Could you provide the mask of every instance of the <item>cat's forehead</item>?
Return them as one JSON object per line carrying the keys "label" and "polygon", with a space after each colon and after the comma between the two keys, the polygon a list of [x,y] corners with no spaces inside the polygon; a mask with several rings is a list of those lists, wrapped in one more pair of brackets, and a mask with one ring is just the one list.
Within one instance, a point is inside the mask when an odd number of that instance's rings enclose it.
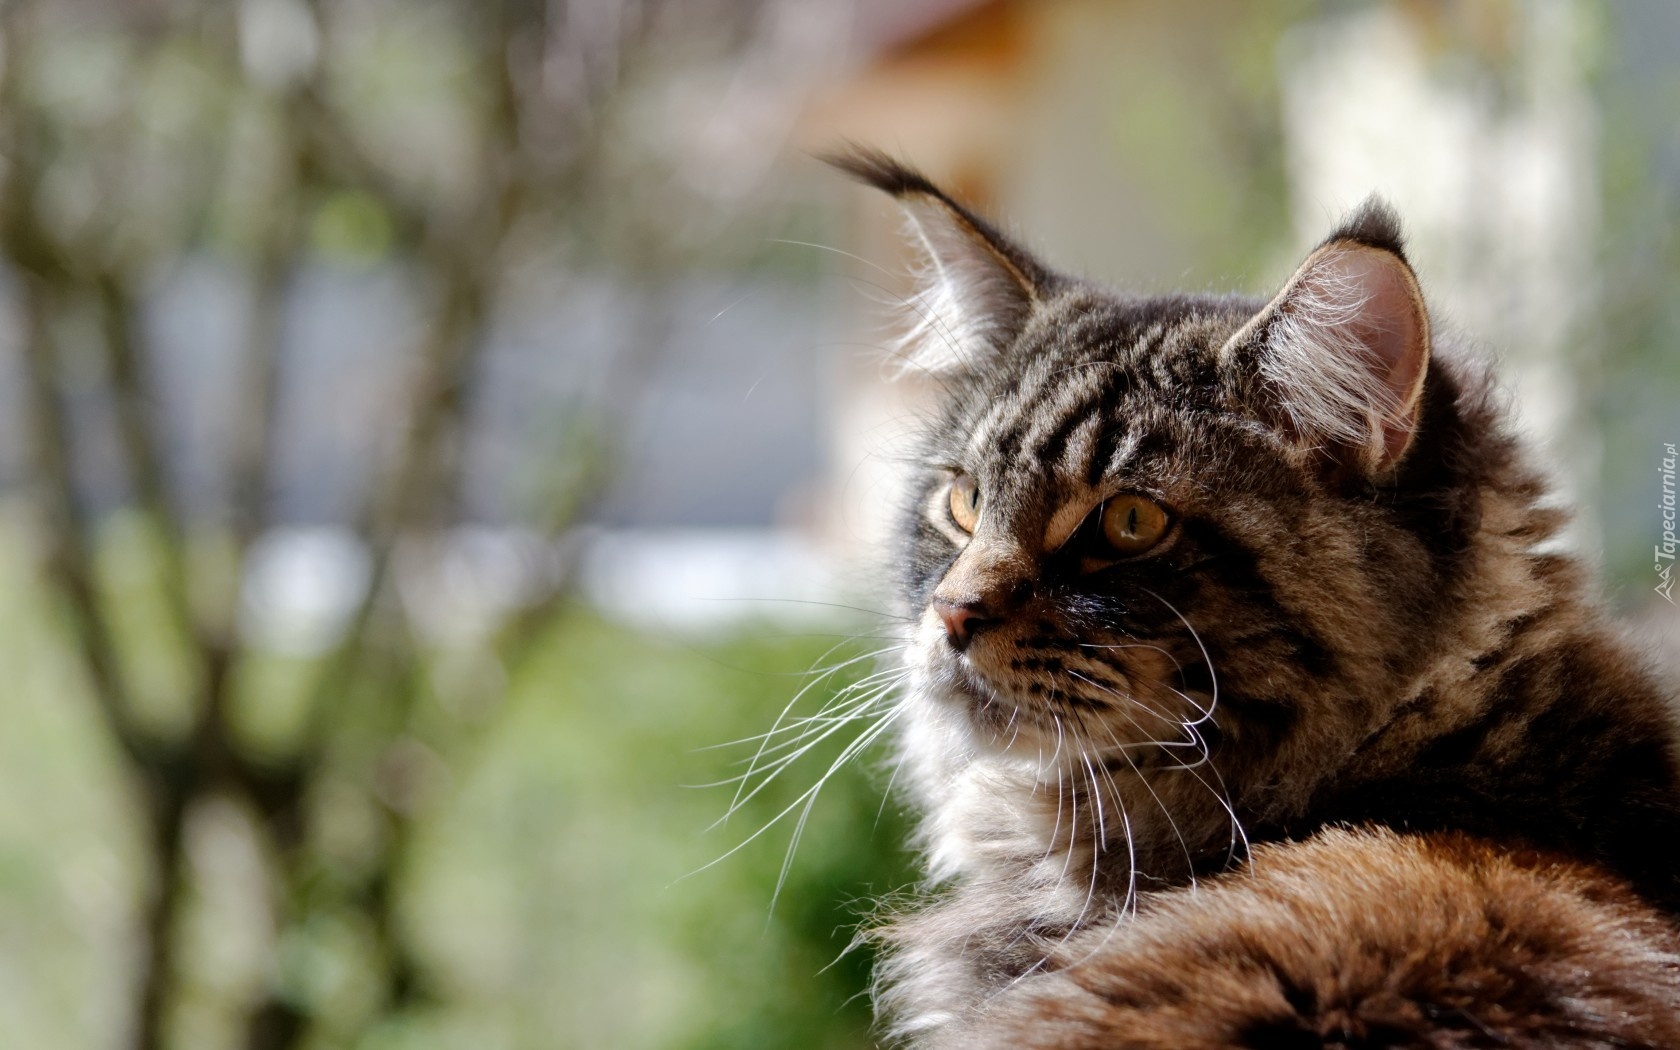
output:
{"label": "cat's forehead", "polygon": [[1252,302],[1230,299],[1123,300],[1078,291],[1043,306],[997,372],[969,392],[960,414],[962,460],[983,472],[1025,480],[1032,475],[1095,483],[1154,436],[1182,428],[1196,415],[1218,408],[1218,350],[1254,311]]}

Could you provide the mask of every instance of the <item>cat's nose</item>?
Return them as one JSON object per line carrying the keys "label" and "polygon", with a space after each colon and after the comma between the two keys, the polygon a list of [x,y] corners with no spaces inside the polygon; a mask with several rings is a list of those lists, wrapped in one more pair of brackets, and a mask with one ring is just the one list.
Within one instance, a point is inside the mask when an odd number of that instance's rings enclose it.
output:
{"label": "cat's nose", "polygon": [[979,602],[956,602],[941,598],[935,598],[932,604],[935,611],[943,623],[949,644],[958,651],[964,650],[975,633],[984,627],[995,622],[995,618],[988,616],[985,606]]}

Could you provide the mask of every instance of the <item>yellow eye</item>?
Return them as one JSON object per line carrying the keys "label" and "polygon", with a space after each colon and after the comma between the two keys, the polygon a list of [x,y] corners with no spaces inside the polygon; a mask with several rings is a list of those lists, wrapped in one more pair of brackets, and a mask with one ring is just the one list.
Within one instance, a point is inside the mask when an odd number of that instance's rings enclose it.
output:
{"label": "yellow eye", "polygon": [[1124,555],[1139,554],[1152,548],[1167,531],[1168,519],[1165,510],[1148,498],[1134,494],[1122,494],[1109,499],[1103,506],[1101,522],[1104,537],[1113,549]]}
{"label": "yellow eye", "polygon": [[975,479],[965,473],[953,479],[949,496],[950,512],[954,523],[965,532],[972,533],[977,525],[981,506],[981,496]]}

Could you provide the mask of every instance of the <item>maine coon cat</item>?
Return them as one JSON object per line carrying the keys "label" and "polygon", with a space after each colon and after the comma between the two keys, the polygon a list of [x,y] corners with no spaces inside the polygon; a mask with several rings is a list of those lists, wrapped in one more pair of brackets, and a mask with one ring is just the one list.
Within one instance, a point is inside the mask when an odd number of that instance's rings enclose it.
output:
{"label": "maine coon cat", "polygon": [[878,1003],[891,1034],[916,1047],[1680,1046],[1680,767],[1670,701],[1596,606],[1581,566],[1547,546],[1564,520],[1503,421],[1489,379],[1437,339],[1393,215],[1372,201],[1328,235],[1275,297],[1127,296],[1055,272],[917,172],[880,154],[859,150],[833,162],[901,203],[925,260],[905,365],[938,378],[942,404],[922,438],[901,537],[903,610],[913,625],[899,767],[923,813],[930,899],[885,923]]}

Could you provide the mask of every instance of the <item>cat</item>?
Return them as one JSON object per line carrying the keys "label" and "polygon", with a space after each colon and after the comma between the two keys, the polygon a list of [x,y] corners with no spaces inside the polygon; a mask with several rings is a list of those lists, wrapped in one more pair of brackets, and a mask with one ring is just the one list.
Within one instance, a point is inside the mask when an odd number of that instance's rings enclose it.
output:
{"label": "cat", "polygon": [[829,161],[899,202],[923,260],[903,366],[937,382],[940,403],[918,446],[899,546],[903,610],[911,627],[898,768],[922,814],[930,899],[883,923],[876,997],[890,1038],[915,1047],[1680,1046],[1680,736],[1670,699],[1591,597],[1589,574],[1554,542],[1566,519],[1509,429],[1494,382],[1472,357],[1438,338],[1392,211],[1373,198],[1333,231],[1270,301],[1214,295],[1126,296],[1057,272],[908,165],[858,148]]}

